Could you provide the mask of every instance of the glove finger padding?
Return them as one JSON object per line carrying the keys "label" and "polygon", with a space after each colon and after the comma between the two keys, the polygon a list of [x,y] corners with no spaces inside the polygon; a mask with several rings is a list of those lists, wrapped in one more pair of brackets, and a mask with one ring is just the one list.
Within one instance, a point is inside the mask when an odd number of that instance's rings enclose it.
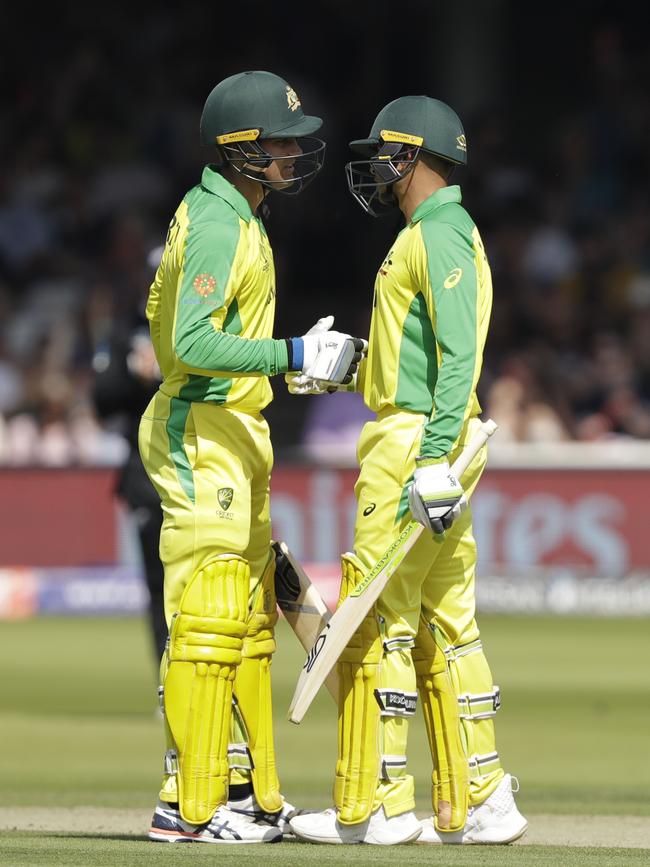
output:
{"label": "glove finger padding", "polygon": [[454,510],[452,510],[440,519],[443,530],[448,530],[452,525],[455,519]]}
{"label": "glove finger padding", "polygon": [[414,519],[426,527],[429,526],[428,516],[425,509],[424,505],[418,495],[414,483],[410,483],[408,490],[408,497],[410,510]]}
{"label": "glove finger padding", "polygon": [[355,372],[359,362],[354,360],[357,351],[355,347],[355,340],[348,335],[333,331],[329,331],[322,335],[305,336],[303,340],[304,346],[304,361],[302,372],[315,379],[336,383],[342,382],[345,377]]}
{"label": "glove finger padding", "polygon": [[319,394],[324,394],[327,390],[327,386],[314,379],[303,374],[285,374],[285,380],[290,394],[304,395]]}
{"label": "glove finger padding", "polygon": [[468,507],[468,501],[464,493],[456,505],[452,510],[453,519],[452,522],[458,519],[462,514]]}
{"label": "glove finger padding", "polygon": [[306,334],[313,334],[322,333],[330,330],[334,322],[334,315],[329,315],[319,319],[314,326],[307,331]]}
{"label": "glove finger padding", "polygon": [[409,503],[414,519],[437,535],[443,534],[460,515],[467,505],[462,486],[450,469],[446,458],[418,458],[413,480],[408,489]]}

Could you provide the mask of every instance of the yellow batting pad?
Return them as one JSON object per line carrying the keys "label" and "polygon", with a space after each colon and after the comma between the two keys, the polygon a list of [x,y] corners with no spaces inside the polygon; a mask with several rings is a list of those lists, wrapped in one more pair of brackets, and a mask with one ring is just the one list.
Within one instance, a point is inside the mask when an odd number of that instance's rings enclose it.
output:
{"label": "yellow batting pad", "polygon": [[[339,686],[338,753],[334,790],[334,802],[339,811],[339,821],[344,824],[355,824],[366,820],[372,811],[378,781],[380,758],[378,744],[380,709],[374,694],[379,685],[380,664],[382,657],[382,645],[374,606],[341,655],[338,662]],[[350,555],[342,555],[342,579],[339,605],[363,577],[363,568],[357,559]]]}
{"label": "yellow batting pad", "polygon": [[193,824],[201,824],[210,820],[216,808],[227,800],[228,782],[228,765],[227,756],[233,683],[237,667],[241,662],[248,607],[249,564],[235,555],[226,555],[211,563],[192,577],[181,597],[180,610],[174,615],[170,632],[169,661],[164,684],[165,717],[178,755],[177,787],[181,814],[184,820]]}
{"label": "yellow batting pad", "polygon": [[461,731],[469,765],[470,783],[470,795],[469,802],[471,806],[481,803],[495,790],[504,775],[496,749],[493,717],[500,706],[500,691],[493,684],[491,672],[479,638],[466,644],[455,647],[445,643],[444,649],[449,675],[458,703]]}
{"label": "yellow batting pad", "polygon": [[381,688],[375,691],[375,696],[380,708],[379,743],[381,759],[378,785],[373,806],[373,811],[383,805],[386,816],[390,817],[415,809],[414,784],[412,776],[406,774],[406,757],[409,720],[416,712],[416,678],[411,657],[410,648],[412,637],[407,642],[400,639],[383,641],[384,652],[381,664],[380,678]]}
{"label": "yellow batting pad", "polygon": [[464,828],[469,804],[469,772],[467,756],[461,737],[461,729],[457,694],[450,679],[444,652],[437,644],[429,624],[421,620],[412,654],[417,676],[417,680],[433,762],[432,783],[432,797],[436,828],[441,831],[456,831]]}
{"label": "yellow batting pad", "polygon": [[275,558],[272,554],[260,580],[252,590],[246,636],[243,645],[243,660],[237,671],[234,688],[237,701],[239,736],[247,743],[252,759],[251,777],[256,798],[262,809],[268,812],[278,812],[283,806],[275,760],[272,712],[271,677],[271,657],[275,649],[274,628],[278,618],[274,582]]}

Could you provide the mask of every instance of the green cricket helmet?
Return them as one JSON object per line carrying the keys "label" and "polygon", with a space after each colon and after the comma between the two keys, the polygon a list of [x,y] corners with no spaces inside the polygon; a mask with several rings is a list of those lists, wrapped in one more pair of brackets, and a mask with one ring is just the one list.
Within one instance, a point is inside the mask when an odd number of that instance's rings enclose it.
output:
{"label": "green cricket helmet", "polygon": [[[427,96],[402,96],[385,106],[376,117],[368,138],[350,141],[351,148],[367,158],[363,160],[350,162],[345,167],[349,190],[362,207],[373,216],[395,208],[395,195],[385,189],[410,173],[421,150],[434,155],[453,165],[467,165],[466,137],[459,116],[445,103]],[[401,171],[396,167],[402,165]]]}
{"label": "green cricket helmet", "polygon": [[[200,128],[201,144],[218,147],[220,164],[227,163],[240,173],[271,188],[291,195],[302,191],[323,166],[325,143],[312,135],[323,125],[319,117],[305,115],[295,90],[284,80],[275,74],[264,71],[248,71],[228,77],[215,86],[207,98],[201,117]],[[300,154],[280,157],[273,156],[264,147],[264,140],[294,138],[299,140]],[[293,159],[292,183],[268,180],[263,172],[275,161],[280,162]]]}

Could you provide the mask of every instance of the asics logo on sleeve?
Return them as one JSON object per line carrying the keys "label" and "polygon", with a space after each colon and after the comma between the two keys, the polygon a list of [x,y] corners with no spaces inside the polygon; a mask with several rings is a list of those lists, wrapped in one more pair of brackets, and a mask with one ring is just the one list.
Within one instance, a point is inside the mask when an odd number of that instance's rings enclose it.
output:
{"label": "asics logo on sleeve", "polygon": [[462,277],[463,271],[461,268],[454,268],[448,275],[444,282],[444,288],[450,289],[456,286]]}

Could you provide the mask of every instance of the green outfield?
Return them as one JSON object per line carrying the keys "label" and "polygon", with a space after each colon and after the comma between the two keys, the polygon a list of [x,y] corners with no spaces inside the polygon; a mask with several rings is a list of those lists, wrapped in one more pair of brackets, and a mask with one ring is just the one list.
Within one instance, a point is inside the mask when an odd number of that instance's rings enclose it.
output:
{"label": "green outfield", "polygon": [[[169,864],[169,850],[144,841],[148,814],[155,800],[163,743],[161,722],[155,711],[155,666],[144,621],[137,619],[45,619],[0,623],[0,729],[2,737],[0,812],[0,864]],[[534,845],[495,849],[409,847],[408,860],[415,864],[558,864],[558,845],[545,845],[543,828],[549,829],[549,843],[561,843],[550,831],[569,817],[569,843],[598,816],[605,817],[593,826],[612,830],[610,848],[563,848],[562,864],[650,863],[650,720],[649,629],[644,619],[609,620],[482,617],[483,641],[502,695],[502,708],[497,717],[498,744],[506,769],[518,775],[522,787],[517,802],[530,819]],[[282,622],[274,665],[278,755],[285,796],[302,807],[323,807],[329,804],[335,748],[335,711],[328,694],[319,696],[299,728],[283,719],[302,659],[296,640]],[[264,859],[270,863],[395,863],[389,852],[369,847],[314,847],[293,843],[264,848]],[[424,814],[428,810],[430,761],[421,718],[416,717],[410,739],[409,768],[417,780],[417,809]],[[258,847],[218,847],[219,859],[248,865],[261,859]],[[174,847],[174,862],[215,857],[215,846]],[[625,849],[627,827],[635,831],[634,848]],[[589,832],[579,842],[589,846]]]}

